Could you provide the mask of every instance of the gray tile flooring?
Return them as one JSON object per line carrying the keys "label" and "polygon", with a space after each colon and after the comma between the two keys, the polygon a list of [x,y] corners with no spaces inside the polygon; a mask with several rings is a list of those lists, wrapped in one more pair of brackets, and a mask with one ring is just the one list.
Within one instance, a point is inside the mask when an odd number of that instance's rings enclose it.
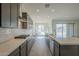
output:
{"label": "gray tile flooring", "polygon": [[51,54],[48,47],[47,46],[45,38],[46,37],[40,36],[35,38],[37,39],[36,40],[30,52],[29,56],[51,56]]}

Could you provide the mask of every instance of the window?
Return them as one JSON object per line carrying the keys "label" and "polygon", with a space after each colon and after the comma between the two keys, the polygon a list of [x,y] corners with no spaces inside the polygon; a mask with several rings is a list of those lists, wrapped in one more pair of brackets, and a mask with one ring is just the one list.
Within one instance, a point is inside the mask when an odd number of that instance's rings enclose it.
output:
{"label": "window", "polygon": [[73,37],[74,35],[74,24],[56,24],[56,38],[60,38]]}

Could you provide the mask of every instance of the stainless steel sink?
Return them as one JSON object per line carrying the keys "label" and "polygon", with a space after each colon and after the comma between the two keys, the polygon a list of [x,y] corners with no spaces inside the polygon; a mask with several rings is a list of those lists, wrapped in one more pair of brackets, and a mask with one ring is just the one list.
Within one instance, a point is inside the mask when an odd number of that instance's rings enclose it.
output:
{"label": "stainless steel sink", "polygon": [[30,35],[19,35],[17,36],[13,37],[16,39],[25,39]]}

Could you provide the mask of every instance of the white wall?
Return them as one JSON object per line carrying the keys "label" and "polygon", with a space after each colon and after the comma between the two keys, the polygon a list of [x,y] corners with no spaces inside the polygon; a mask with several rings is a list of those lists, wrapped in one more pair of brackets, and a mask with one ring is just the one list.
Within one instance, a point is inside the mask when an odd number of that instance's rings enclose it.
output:
{"label": "white wall", "polygon": [[55,32],[56,28],[55,29],[57,23],[58,24],[62,24],[71,23],[75,23],[75,27],[74,31],[75,31],[74,35],[77,36],[79,36],[79,20],[52,20],[52,31]]}

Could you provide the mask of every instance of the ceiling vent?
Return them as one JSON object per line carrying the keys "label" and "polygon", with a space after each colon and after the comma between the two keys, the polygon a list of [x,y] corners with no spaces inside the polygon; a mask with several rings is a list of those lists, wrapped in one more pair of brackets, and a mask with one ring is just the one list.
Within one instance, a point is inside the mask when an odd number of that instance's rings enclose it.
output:
{"label": "ceiling vent", "polygon": [[45,3],[45,8],[49,8],[50,6],[51,5],[47,3],[46,5]]}

